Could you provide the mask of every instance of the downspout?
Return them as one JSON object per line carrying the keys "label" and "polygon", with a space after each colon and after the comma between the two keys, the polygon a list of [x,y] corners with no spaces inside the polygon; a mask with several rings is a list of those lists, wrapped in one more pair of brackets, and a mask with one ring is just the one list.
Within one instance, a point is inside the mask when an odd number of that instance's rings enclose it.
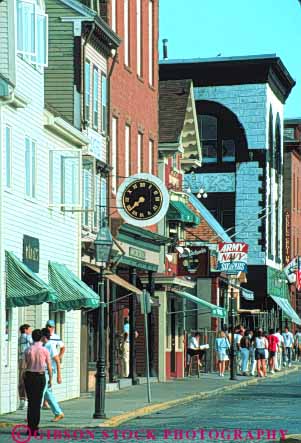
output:
{"label": "downspout", "polygon": [[106,132],[107,130],[106,143],[106,150],[107,148],[106,157],[106,161],[109,171],[107,185],[107,209],[108,225],[111,231],[112,226],[111,225],[111,218],[109,217],[110,211],[110,206],[111,194],[110,194],[112,178],[110,166],[111,139],[111,135],[110,131],[111,127],[111,79],[114,69],[118,56],[118,51],[116,48],[115,52],[110,70],[107,77],[107,125]]}
{"label": "downspout", "polygon": [[82,98],[83,96],[82,103],[82,121],[83,129],[86,129],[87,124],[86,117],[85,98],[86,81],[85,80],[85,69],[86,51],[86,47],[89,42],[96,27],[95,22],[93,22],[89,33],[83,45],[83,64],[82,62],[83,70],[83,85]]}

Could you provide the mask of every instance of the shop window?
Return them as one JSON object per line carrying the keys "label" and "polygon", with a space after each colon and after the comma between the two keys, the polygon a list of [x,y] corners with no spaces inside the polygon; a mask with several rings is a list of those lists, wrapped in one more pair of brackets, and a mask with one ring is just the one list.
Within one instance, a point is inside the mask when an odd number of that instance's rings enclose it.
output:
{"label": "shop window", "polygon": [[4,366],[7,367],[9,366],[10,358],[10,349],[11,331],[11,317],[12,311],[6,308],[5,313],[5,322],[4,341]]}

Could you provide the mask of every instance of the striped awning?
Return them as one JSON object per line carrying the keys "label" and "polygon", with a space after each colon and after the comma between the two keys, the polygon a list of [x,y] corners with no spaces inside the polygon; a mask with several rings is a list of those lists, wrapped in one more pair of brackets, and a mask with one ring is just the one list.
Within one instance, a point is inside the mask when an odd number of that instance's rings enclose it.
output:
{"label": "striped awning", "polygon": [[6,304],[8,308],[18,307],[22,307],[41,304],[47,302],[55,303],[58,296],[55,290],[46,283],[36,274],[31,270],[11,252],[5,250],[6,266]]}
{"label": "striped awning", "polygon": [[173,293],[197,304],[202,306],[203,307],[208,309],[211,314],[212,317],[222,318],[226,318],[227,314],[227,310],[225,308],[217,306],[191,294],[186,292],[178,291],[174,290]]}
{"label": "striped awning", "polygon": [[99,306],[99,298],[97,293],[96,293],[87,285],[63,264],[50,261],[48,265],[49,282],[56,291],[58,295],[57,301],[52,304],[52,311],[64,311],[77,310],[83,308],[94,309]]}
{"label": "striped awning", "polygon": [[287,299],[282,297],[276,296],[270,294],[271,297],[277,304],[282,310],[287,317],[291,319],[291,321],[298,325],[301,325],[301,320],[300,318],[293,308],[290,303]]}

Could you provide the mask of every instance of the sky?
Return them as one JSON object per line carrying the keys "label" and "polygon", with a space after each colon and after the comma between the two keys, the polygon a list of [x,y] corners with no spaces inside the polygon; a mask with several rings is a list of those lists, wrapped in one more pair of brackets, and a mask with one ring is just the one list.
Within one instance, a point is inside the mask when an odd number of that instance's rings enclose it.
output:
{"label": "sky", "polygon": [[219,53],[223,57],[234,56],[268,54],[277,54],[282,60],[293,79],[297,82],[285,104],[285,118],[301,117],[301,7],[298,0],[160,0],[160,43],[160,58],[162,58],[162,38],[168,38],[168,59],[175,59],[216,57]]}

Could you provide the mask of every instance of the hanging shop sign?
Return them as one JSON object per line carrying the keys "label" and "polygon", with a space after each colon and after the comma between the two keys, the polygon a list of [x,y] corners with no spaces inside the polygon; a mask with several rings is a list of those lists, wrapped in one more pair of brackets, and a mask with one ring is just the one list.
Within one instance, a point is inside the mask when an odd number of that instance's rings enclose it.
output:
{"label": "hanging shop sign", "polygon": [[141,173],[127,178],[120,186],[117,193],[117,204],[118,210],[122,218],[127,222],[135,226],[144,227],[158,223],[165,215],[169,206],[169,194],[163,182],[157,177],[151,174]]}
{"label": "hanging shop sign", "polygon": [[23,238],[23,263],[27,266],[34,272],[38,273],[39,271],[39,239],[24,235]]}
{"label": "hanging shop sign", "polygon": [[178,259],[178,270],[177,274],[180,276],[206,277],[209,275],[209,251],[207,247],[199,246],[189,246],[189,254],[179,254]]}
{"label": "hanging shop sign", "polygon": [[284,259],[285,265],[289,264],[290,263],[291,255],[291,230],[290,215],[289,211],[285,211],[284,218]]}
{"label": "hanging shop sign", "polygon": [[218,257],[217,270],[218,270],[227,274],[237,274],[240,272],[247,272],[248,244],[241,242],[235,242],[231,243],[218,243]]}
{"label": "hanging shop sign", "polygon": [[296,282],[297,264],[298,260],[297,257],[294,257],[283,269],[284,272],[289,283],[294,283]]}

